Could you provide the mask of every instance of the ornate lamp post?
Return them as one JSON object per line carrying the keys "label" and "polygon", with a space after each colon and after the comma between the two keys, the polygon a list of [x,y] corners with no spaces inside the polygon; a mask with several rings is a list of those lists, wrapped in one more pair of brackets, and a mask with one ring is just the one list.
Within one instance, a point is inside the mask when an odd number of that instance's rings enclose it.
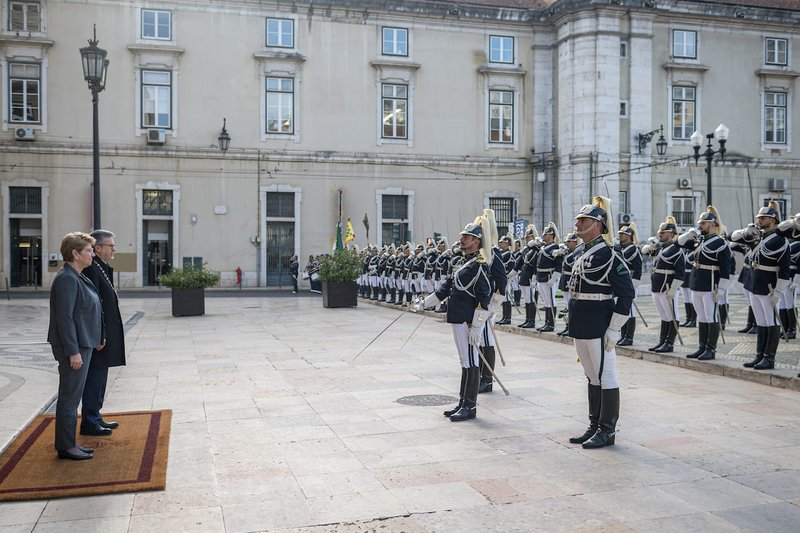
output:
{"label": "ornate lamp post", "polygon": [[[712,161],[715,154],[719,154],[721,159],[724,160],[724,156],[726,152],[726,142],[728,138],[729,128],[721,123],[713,133],[706,134],[707,143],[705,152],[702,154],[706,159],[707,191],[707,204],[712,206]],[[694,152],[693,156],[697,165],[701,156],[700,149],[702,145],[703,135],[696,131],[690,137]],[[718,139],[719,149],[715,151],[712,147],[712,139]]]}
{"label": "ornate lamp post", "polygon": [[98,111],[98,94],[105,88],[107,72],[109,61],[106,57],[107,51],[97,47],[96,30],[93,26],[93,38],[88,40],[89,46],[80,49],[84,75],[85,79],[92,94],[93,110],[93,227],[98,230],[101,226],[100,170],[99,165],[99,134]]}
{"label": "ornate lamp post", "polygon": [[228,150],[231,140],[230,136],[226,129],[226,120],[224,117],[223,122],[223,127],[220,134],[217,138],[220,150],[224,152]]}
{"label": "ornate lamp post", "polygon": [[656,129],[647,133],[637,135],[638,147],[639,155],[643,151],[652,140],[656,133],[660,133],[660,135],[656,145],[658,155],[662,157],[666,154],[667,146],[668,144],[663,134],[663,125],[661,125],[659,129]]}

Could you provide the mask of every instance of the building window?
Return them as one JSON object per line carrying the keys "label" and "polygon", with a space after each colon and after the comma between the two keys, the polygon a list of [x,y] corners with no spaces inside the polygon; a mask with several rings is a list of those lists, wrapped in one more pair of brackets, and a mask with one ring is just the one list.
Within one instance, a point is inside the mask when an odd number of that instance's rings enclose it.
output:
{"label": "building window", "polygon": [[765,143],[786,144],[787,94],[782,92],[766,92],[764,102],[764,119]]}
{"label": "building window", "polygon": [[12,214],[42,214],[41,198],[42,196],[40,187],[9,187],[9,212]]}
{"label": "building window", "polygon": [[625,214],[630,213],[629,208],[628,191],[619,190],[619,204],[618,206],[619,212]]}
{"label": "building window", "polygon": [[696,59],[697,57],[697,51],[696,44],[697,34],[695,31],[681,30],[673,30],[673,57],[677,58]]}
{"label": "building window", "polygon": [[677,226],[688,227],[692,227],[695,223],[695,198],[692,196],[672,196],[672,215],[676,220]]}
{"label": "building window", "polygon": [[627,53],[628,43],[623,41],[624,42],[620,42],[620,57],[624,58],[627,57]]}
{"label": "building window", "polygon": [[696,89],[692,87],[673,86],[672,91],[672,103],[673,117],[672,138],[676,140],[688,140],[695,130],[696,94]]}
{"label": "building window", "polygon": [[622,117],[626,117],[628,116],[627,103],[628,102],[620,102],[620,116]]}
{"label": "building window", "polygon": [[152,39],[167,40],[171,40],[171,12],[169,11],[146,9],[141,10],[141,34],[142,38]]}
{"label": "building window", "polygon": [[788,39],[772,38],[766,38],[765,43],[765,61],[767,65],[788,66]]}
{"label": "building window", "polygon": [[514,211],[514,198],[509,198],[489,197],[489,208],[495,211],[496,224],[498,229],[498,233],[502,236],[514,222],[516,217]]}
{"label": "building window", "polygon": [[8,29],[12,31],[35,32],[39,32],[41,25],[41,9],[40,2],[32,1],[9,1],[8,22]]}
{"label": "building window", "polygon": [[381,196],[382,200],[382,243],[399,245],[404,243],[409,240],[408,229],[408,195],[387,195],[385,194]]}
{"label": "building window", "polygon": [[266,21],[266,45],[271,47],[294,48],[294,38],[293,25],[294,21],[290,19],[282,19],[268,18]]}
{"label": "building window", "polygon": [[41,107],[40,77],[41,69],[40,65],[28,63],[9,63],[10,122],[15,123],[41,123],[41,117],[40,113]]}
{"label": "building window", "polygon": [[284,78],[266,77],[266,133],[273,134],[294,134],[294,80],[291,78]]}
{"label": "building window", "polygon": [[489,128],[489,142],[494,143],[513,143],[514,92],[510,91],[505,91],[489,90],[489,115],[490,119]]}
{"label": "building window", "polygon": [[168,71],[158,71],[142,70],[142,128],[162,128],[171,129],[172,103],[172,73]]}
{"label": "building window", "polygon": [[383,55],[408,56],[408,30],[403,28],[384,27],[382,30],[382,51]]}
{"label": "building window", "polygon": [[142,215],[172,216],[173,212],[173,190],[143,190],[143,202]]}
{"label": "building window", "polygon": [[294,218],[295,214],[295,192],[266,192],[266,216],[272,218]]}
{"label": "building window", "polygon": [[489,41],[490,46],[489,55],[491,63],[497,63],[514,64],[514,37],[498,36],[490,36]]}
{"label": "building window", "polygon": [[406,139],[408,137],[407,126],[408,86],[404,85],[386,84],[382,84],[382,138]]}

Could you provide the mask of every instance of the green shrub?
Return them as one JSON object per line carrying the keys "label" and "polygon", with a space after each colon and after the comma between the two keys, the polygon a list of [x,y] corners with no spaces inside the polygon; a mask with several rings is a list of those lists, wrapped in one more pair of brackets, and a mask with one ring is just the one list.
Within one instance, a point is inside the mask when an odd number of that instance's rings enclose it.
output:
{"label": "green shrub", "polygon": [[337,251],[332,255],[325,256],[320,259],[320,268],[319,273],[321,281],[342,282],[348,282],[355,281],[361,273],[362,261],[357,252],[346,249]]}
{"label": "green shrub", "polygon": [[159,276],[158,280],[163,286],[174,289],[183,289],[206,288],[214,286],[219,283],[220,277],[218,273],[206,270],[204,265],[198,269],[190,265],[185,266],[181,269],[174,269],[170,273]]}

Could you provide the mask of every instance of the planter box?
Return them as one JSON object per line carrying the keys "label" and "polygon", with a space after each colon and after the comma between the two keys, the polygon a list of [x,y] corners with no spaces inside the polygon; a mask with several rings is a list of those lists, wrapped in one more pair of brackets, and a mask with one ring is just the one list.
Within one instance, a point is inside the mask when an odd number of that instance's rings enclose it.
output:
{"label": "planter box", "polygon": [[204,301],[204,288],[196,288],[192,289],[171,289],[172,293],[172,315],[177,317],[182,316],[199,316],[205,314]]}
{"label": "planter box", "polygon": [[321,281],[322,286],[323,306],[326,308],[353,307],[357,307],[357,285],[355,281],[349,282],[337,282]]}

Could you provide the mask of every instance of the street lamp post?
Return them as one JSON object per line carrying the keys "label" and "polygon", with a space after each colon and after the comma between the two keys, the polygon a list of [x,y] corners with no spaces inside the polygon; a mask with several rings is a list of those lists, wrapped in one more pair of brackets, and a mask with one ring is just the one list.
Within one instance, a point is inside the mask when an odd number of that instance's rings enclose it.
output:
{"label": "street lamp post", "polygon": [[96,230],[102,227],[101,218],[100,177],[99,158],[99,132],[98,109],[98,94],[105,88],[107,72],[109,61],[106,57],[107,51],[97,47],[96,30],[93,26],[93,38],[88,40],[89,46],[80,48],[84,77],[92,94],[93,112],[93,226]]}
{"label": "street lamp post", "polygon": [[656,145],[658,156],[663,157],[666,153],[668,144],[663,134],[663,125],[661,125],[659,129],[656,129],[647,133],[637,135],[637,140],[639,155],[643,151],[652,140],[656,133],[660,133],[660,135]]}
{"label": "street lamp post", "polygon": [[[712,161],[715,154],[719,154],[721,159],[724,160],[724,156],[726,152],[726,142],[728,138],[729,128],[721,123],[713,133],[706,134],[707,143],[705,152],[702,154],[706,159],[707,191],[707,204],[712,206]],[[694,152],[693,156],[697,165],[701,156],[700,151],[703,139],[703,135],[696,131],[690,137]],[[715,151],[712,146],[712,139],[718,139],[719,149]]]}

